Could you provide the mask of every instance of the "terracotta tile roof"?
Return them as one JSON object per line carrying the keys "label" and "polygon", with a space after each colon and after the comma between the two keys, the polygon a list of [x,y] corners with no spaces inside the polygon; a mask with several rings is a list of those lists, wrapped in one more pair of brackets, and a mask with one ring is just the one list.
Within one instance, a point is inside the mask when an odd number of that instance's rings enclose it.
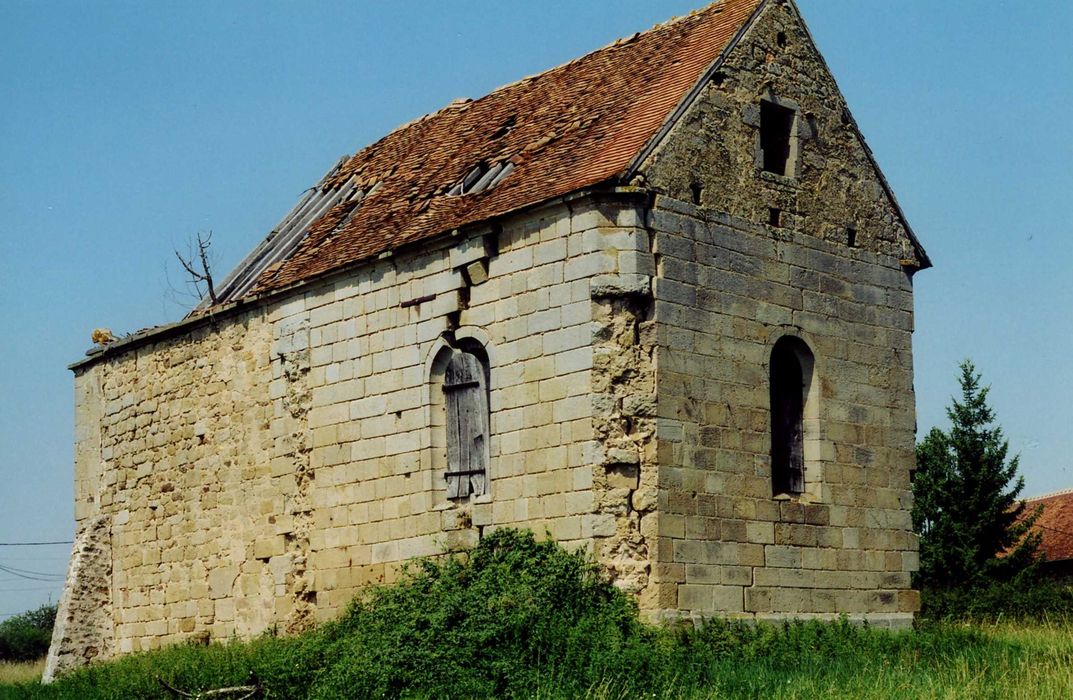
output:
{"label": "terracotta tile roof", "polygon": [[[613,44],[564,65],[501,88],[476,101],[459,102],[403,126],[352,156],[321,188],[326,191],[352,182],[365,195],[342,201],[318,219],[293,255],[263,271],[252,292],[267,292],[366,259],[395,248],[609,180],[623,173],[763,0],[723,0],[715,5]],[[482,162],[490,166],[509,161],[515,169],[494,187],[476,194],[449,196],[448,191]]]}
{"label": "terracotta tile roof", "polygon": [[1043,504],[1045,510],[1036,522],[1036,528],[1042,535],[1041,549],[1049,561],[1073,560],[1073,489],[1032,499],[1026,501],[1027,505],[1026,512],[1031,512],[1038,504]]}

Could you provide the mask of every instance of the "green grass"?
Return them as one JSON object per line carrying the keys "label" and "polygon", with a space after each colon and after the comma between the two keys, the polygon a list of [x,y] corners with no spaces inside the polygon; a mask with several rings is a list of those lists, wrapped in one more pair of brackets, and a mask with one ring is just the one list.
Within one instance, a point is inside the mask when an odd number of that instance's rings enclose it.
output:
{"label": "green grass", "polygon": [[523,533],[498,530],[465,557],[418,563],[400,583],[373,590],[355,602],[343,617],[302,636],[199,646],[179,646],[90,666],[49,685],[0,681],[0,698],[174,698],[163,682],[187,692],[258,682],[269,698],[355,698],[378,697],[435,698],[642,698],[1073,698],[1073,625],[1068,621],[962,625],[947,622],[925,625],[914,631],[895,633],[840,622],[760,625],[714,621],[698,630],[655,628],[639,623],[633,601],[601,581],[595,568],[582,557]]}

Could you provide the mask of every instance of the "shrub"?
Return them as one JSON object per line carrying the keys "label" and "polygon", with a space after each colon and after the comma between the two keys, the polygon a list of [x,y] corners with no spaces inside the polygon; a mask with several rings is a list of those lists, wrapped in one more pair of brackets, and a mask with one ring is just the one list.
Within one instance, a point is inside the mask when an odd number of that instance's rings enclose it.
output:
{"label": "shrub", "polygon": [[480,697],[525,695],[550,682],[572,684],[581,692],[621,662],[646,636],[632,599],[599,579],[597,569],[580,553],[570,553],[551,541],[539,542],[528,532],[499,530],[484,538],[468,556],[424,561],[413,567],[397,585],[376,588],[355,601],[342,619],[324,628],[329,657],[336,661],[315,686],[315,697],[338,697],[346,693],[364,697],[395,696],[412,690],[440,697]]}
{"label": "shrub", "polygon": [[1033,580],[1029,577],[1019,577],[1011,581],[960,589],[925,589],[921,591],[922,616],[929,619],[946,620],[993,621],[1006,618],[1017,620],[1028,619],[1053,619],[1058,618],[1073,619],[1073,588],[1048,581]]}
{"label": "shrub", "polygon": [[39,658],[47,653],[50,642],[57,609],[56,605],[44,605],[37,609],[13,616],[0,623],[0,660],[13,661],[27,661]]}

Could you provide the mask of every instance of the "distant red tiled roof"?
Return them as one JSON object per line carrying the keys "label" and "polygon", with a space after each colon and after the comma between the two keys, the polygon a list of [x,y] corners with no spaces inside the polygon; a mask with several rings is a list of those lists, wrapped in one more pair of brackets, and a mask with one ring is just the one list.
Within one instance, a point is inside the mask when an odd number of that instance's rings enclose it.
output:
{"label": "distant red tiled roof", "polygon": [[[323,188],[335,188],[352,179],[367,196],[356,205],[352,199],[338,204],[318,220],[293,255],[263,271],[252,292],[271,291],[368,258],[394,248],[610,180],[623,173],[764,0],[723,0],[715,5],[606,47],[564,65],[501,88],[476,101],[456,103],[401,127],[349,159]],[[495,187],[476,194],[449,197],[446,192],[482,161],[490,165],[510,161],[516,168]]]}
{"label": "distant red tiled roof", "polygon": [[1036,530],[1042,534],[1041,550],[1050,561],[1073,560],[1073,489],[1027,500],[1026,513],[1031,513],[1039,503],[1044,506],[1043,512],[1035,524]]}

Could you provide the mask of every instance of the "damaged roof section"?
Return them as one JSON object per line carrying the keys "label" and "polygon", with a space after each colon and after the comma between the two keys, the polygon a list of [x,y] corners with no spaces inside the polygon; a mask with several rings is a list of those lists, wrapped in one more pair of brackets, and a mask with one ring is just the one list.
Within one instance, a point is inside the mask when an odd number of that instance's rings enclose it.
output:
{"label": "damaged roof section", "polygon": [[501,88],[478,100],[459,100],[441,110],[403,126],[334,167],[220,286],[218,297],[221,303],[276,290],[373,257],[383,252],[620,177],[755,12],[763,0],[723,0],[715,5],[617,42],[564,65]]}
{"label": "damaged roof section", "polygon": [[[305,191],[296,205],[272,230],[268,235],[222,282],[217,290],[217,304],[223,304],[245,296],[265,271],[277,268],[301,243],[313,223],[317,221],[328,211],[336,207],[346,207],[353,215],[366,193],[357,184],[353,177],[343,182],[336,181],[335,176],[349,157],[344,156],[317,184]],[[207,308],[212,304],[207,296],[195,309],[195,313]]]}

